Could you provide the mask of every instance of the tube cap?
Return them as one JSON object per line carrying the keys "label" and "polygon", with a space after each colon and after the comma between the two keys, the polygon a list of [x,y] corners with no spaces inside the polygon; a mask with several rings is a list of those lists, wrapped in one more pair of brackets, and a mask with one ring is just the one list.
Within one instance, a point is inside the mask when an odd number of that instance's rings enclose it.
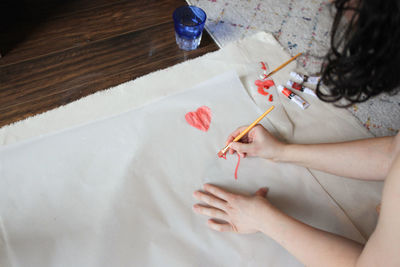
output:
{"label": "tube cap", "polygon": [[299,80],[303,81],[303,77],[297,73],[292,71],[291,73],[290,71],[290,75],[294,78],[298,80]]}

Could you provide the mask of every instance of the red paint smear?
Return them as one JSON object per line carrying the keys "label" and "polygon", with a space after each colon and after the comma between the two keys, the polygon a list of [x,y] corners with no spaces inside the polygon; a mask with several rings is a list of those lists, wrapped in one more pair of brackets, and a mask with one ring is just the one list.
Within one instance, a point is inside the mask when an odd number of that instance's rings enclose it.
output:
{"label": "red paint smear", "polygon": [[266,89],[270,88],[270,87],[275,85],[273,80],[256,80],[255,83],[256,86],[261,86],[265,88]]}
{"label": "red paint smear", "polygon": [[268,95],[269,93],[265,91],[264,92],[264,87],[260,86],[259,88],[258,86],[258,92],[263,95]]}
{"label": "red paint smear", "polygon": [[265,80],[266,81],[263,81],[264,85],[265,86],[263,87],[268,86],[268,88],[275,85],[273,80]]}
{"label": "red paint smear", "polygon": [[273,80],[266,80],[260,81],[262,80],[257,80],[256,79],[255,84],[258,88],[258,92],[263,95],[268,95],[268,91],[267,93],[264,89],[267,89],[267,91],[270,87],[275,85]]}
{"label": "red paint smear", "polygon": [[269,101],[272,102],[273,100],[273,95],[270,95],[269,97]]}
{"label": "red paint smear", "polygon": [[261,68],[264,70],[267,70],[267,68],[264,62],[260,62],[262,66]]}
{"label": "red paint smear", "polygon": [[241,158],[239,154],[240,153],[237,153],[238,159],[238,160],[235,170],[234,177],[235,175],[235,180],[237,180],[238,176],[237,175],[240,162]]}
{"label": "red paint smear", "polygon": [[200,130],[207,132],[209,128],[211,121],[211,110],[208,106],[203,106],[199,108],[194,112],[188,112],[185,116],[185,118],[188,124]]}
{"label": "red paint smear", "polygon": [[[236,181],[238,177],[238,175],[237,175],[240,162],[241,158],[239,154],[240,153],[236,153],[238,157],[238,161],[236,165],[234,175]],[[226,160],[227,159],[226,157],[226,153],[224,154],[223,155],[220,151],[218,154],[219,159],[220,158],[222,158]]]}

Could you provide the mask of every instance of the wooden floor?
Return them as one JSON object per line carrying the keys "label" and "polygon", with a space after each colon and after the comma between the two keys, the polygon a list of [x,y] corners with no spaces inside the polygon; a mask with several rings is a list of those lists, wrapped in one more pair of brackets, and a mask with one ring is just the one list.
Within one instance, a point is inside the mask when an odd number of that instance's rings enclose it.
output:
{"label": "wooden floor", "polygon": [[186,4],[184,0],[35,0],[26,0],[20,3],[10,0],[8,4],[3,2],[0,6],[1,11],[9,13],[9,16],[1,21],[0,42],[1,55],[0,62],[0,126],[5,125],[68,103],[90,94],[119,84],[159,69],[162,69],[218,49],[208,34],[204,33],[200,47],[196,51],[186,52],[178,49],[175,40],[172,18],[172,13],[175,8]]}

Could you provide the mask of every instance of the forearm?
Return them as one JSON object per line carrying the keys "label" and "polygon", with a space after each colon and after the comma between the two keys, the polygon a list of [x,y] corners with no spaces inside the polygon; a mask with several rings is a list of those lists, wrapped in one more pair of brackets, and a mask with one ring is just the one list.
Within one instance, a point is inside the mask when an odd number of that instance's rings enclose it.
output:
{"label": "forearm", "polygon": [[363,248],[361,244],[345,238],[311,227],[284,214],[278,210],[274,210],[272,215],[268,213],[268,217],[263,220],[265,224],[262,228],[262,232],[272,238],[293,255],[300,261],[307,266],[355,266]]}
{"label": "forearm", "polygon": [[348,142],[327,144],[320,144],[304,145],[292,144],[286,145],[284,149],[277,160],[278,161],[294,163],[298,165],[323,171],[342,176],[360,179],[371,180],[381,180],[385,178],[387,174],[393,159],[393,149],[394,137],[383,137],[381,138],[374,138]]}

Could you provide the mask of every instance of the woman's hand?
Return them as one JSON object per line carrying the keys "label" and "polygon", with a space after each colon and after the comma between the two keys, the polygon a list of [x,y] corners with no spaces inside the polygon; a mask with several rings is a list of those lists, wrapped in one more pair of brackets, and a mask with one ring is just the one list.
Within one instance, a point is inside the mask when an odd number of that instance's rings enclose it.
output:
{"label": "woman's hand", "polygon": [[267,188],[261,188],[253,196],[246,196],[238,194],[234,194],[223,190],[216,186],[205,183],[204,188],[205,192],[195,191],[193,195],[198,200],[207,204],[208,205],[199,204],[195,204],[192,209],[196,212],[213,218],[208,221],[208,225],[211,229],[222,232],[229,231],[240,233],[253,233],[262,230],[263,222],[262,216],[264,219],[267,211],[275,209],[266,198],[268,190]]}
{"label": "woman's hand", "polygon": [[[248,132],[245,136],[241,138],[240,142],[233,142],[230,147],[229,152],[231,154],[238,152],[242,157],[251,156],[261,157],[267,159],[278,161],[284,149],[286,144],[278,140],[271,134],[261,125],[257,125]],[[243,131],[248,127],[246,126],[242,126],[237,129],[229,135],[227,139],[226,144],[227,145],[233,141],[235,137],[239,135]]]}

